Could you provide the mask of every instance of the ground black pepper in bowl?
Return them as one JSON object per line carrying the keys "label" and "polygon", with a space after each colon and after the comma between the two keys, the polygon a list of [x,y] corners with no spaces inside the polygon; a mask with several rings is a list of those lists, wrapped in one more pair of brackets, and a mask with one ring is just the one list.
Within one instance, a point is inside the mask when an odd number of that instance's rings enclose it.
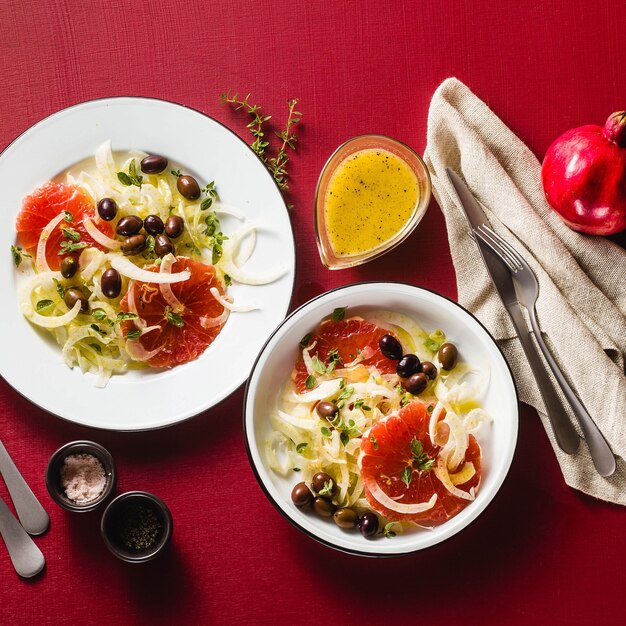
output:
{"label": "ground black pepper in bowl", "polygon": [[156,544],[162,531],[162,525],[154,510],[151,507],[140,504],[130,504],[120,512],[118,521],[119,527],[118,529],[119,537],[123,545],[130,550],[148,550]]}
{"label": "ground black pepper in bowl", "polygon": [[103,538],[109,550],[119,558],[128,562],[144,562],[152,559],[159,554],[169,541],[172,532],[173,524],[170,511],[160,498],[146,492],[133,491],[122,494],[112,501],[104,512],[101,524],[101,530]]}

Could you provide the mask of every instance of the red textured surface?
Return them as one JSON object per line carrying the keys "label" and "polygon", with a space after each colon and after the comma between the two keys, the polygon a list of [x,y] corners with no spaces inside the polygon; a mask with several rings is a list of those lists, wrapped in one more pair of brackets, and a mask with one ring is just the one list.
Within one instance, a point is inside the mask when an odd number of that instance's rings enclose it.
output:
{"label": "red textured surface", "polygon": [[[168,431],[140,434],[103,433],[65,424],[33,407],[0,381],[0,436],[51,515],[52,527],[38,542],[48,560],[45,573],[29,583],[18,579],[0,545],[0,624],[70,623],[117,624],[378,624],[383,623],[594,624],[623,622],[623,565],[626,552],[625,510],[581,496],[565,486],[537,415],[523,407],[518,448],[509,477],[491,507],[461,535],[426,552],[402,559],[378,561],[343,555],[314,543],[286,523],[265,499],[247,464],[241,428],[242,389],[216,409]],[[333,149],[350,136],[370,131],[392,135],[423,151],[430,94],[443,79],[454,74],[481,96],[539,156],[564,129],[586,123],[603,123],[609,113],[625,107],[623,35],[626,19],[621,2],[562,0],[552,2],[400,0],[295,3],[282,0],[240,2],[89,0],[2,1],[0,10],[0,148],[45,115],[82,100],[111,95],[143,95],[161,97],[196,107],[245,134],[243,121],[217,102],[221,90],[248,92],[281,122],[286,98],[299,96],[303,113],[300,154],[291,162],[293,218],[299,252],[294,306],[331,287],[360,280],[404,279],[452,297],[456,295],[443,219],[435,204],[411,239],[387,257],[358,269],[332,273],[321,268],[312,236],[312,198],[317,175]],[[119,464],[119,491],[138,488],[156,492],[170,505],[176,523],[172,550],[165,559],[142,567],[130,567],[111,556],[100,541],[97,515],[68,515],[52,504],[42,478],[48,457],[62,443],[83,437],[95,439],[110,449]]]}

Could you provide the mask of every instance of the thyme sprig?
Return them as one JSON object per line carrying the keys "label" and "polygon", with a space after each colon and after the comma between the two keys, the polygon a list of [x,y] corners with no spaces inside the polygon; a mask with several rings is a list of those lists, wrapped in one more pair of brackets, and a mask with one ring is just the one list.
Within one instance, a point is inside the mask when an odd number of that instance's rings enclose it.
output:
{"label": "thyme sprig", "polygon": [[242,98],[236,92],[233,96],[229,92],[220,94],[221,103],[233,105],[236,111],[243,110],[251,117],[251,121],[246,125],[254,139],[250,146],[265,165],[281,190],[288,190],[288,179],[287,164],[289,160],[288,150],[296,151],[297,136],[294,131],[295,126],[300,122],[302,114],[296,110],[298,99],[288,100],[288,116],[284,129],[274,133],[282,142],[278,148],[275,156],[268,156],[267,151],[270,147],[270,141],[266,136],[267,124],[273,116],[263,114],[259,105],[251,103],[249,94]]}

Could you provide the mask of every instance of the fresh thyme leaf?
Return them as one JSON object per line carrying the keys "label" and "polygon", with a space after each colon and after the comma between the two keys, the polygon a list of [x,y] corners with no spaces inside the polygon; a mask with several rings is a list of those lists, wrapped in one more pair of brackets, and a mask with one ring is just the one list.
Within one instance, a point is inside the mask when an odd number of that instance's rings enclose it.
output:
{"label": "fresh thyme leaf", "polygon": [[327,370],[326,367],[321,361],[316,354],[312,359],[312,366],[314,370],[320,374],[325,375]]}
{"label": "fresh thyme leaf", "polygon": [[106,312],[101,308],[97,308],[92,310],[92,317],[97,321],[104,321],[106,318]]}
{"label": "fresh thyme leaf", "polygon": [[226,274],[224,274],[224,282],[226,286],[231,286],[232,284],[232,279],[230,275]]}
{"label": "fresh thyme leaf", "polygon": [[434,409],[433,405],[429,405],[427,408],[427,412],[431,415]]}
{"label": "fresh thyme leaf", "polygon": [[11,245],[10,247],[13,258],[14,264],[18,268],[25,257],[31,258],[31,255],[24,252],[20,246]]}
{"label": "fresh thyme leaf", "polygon": [[132,329],[130,330],[129,330],[126,336],[127,341],[128,340],[134,340],[138,339],[141,335],[142,334],[140,330],[138,329]]}
{"label": "fresh thyme leaf", "polygon": [[340,432],[340,439],[341,443],[345,446],[349,443],[350,439],[350,435],[348,431],[344,430]]}
{"label": "fresh thyme leaf", "polygon": [[347,307],[339,307],[335,309],[334,310],[331,316],[331,317],[333,321],[340,321],[344,319]]}
{"label": "fresh thyme leaf", "polygon": [[165,318],[167,322],[174,326],[178,328],[182,328],[185,324],[183,318],[177,313],[173,312],[169,306],[166,306],[165,311]]}
{"label": "fresh thyme leaf", "polygon": [[219,220],[214,212],[210,212],[204,219],[207,229],[206,227],[205,235],[208,237],[212,237],[219,230],[220,224]]}
{"label": "fresh thyme leaf", "polygon": [[178,178],[182,176],[182,174],[180,170],[171,170],[171,174],[175,177]]}
{"label": "fresh thyme leaf", "polygon": [[378,442],[376,437],[372,434],[369,439],[370,441],[373,445],[374,450],[377,450],[378,448]]}
{"label": "fresh thyme leaf", "polygon": [[212,206],[213,200],[211,197],[207,197],[202,200],[200,207],[201,211],[203,211],[207,210]]}
{"label": "fresh thyme leaf", "polygon": [[101,329],[97,324],[92,324],[90,325],[91,329],[92,329],[97,332],[101,335],[106,335],[106,332]]}
{"label": "fresh thyme leaf", "polygon": [[71,228],[63,227],[61,229],[64,236],[71,240],[75,242],[81,241],[81,237],[80,233],[75,230]]}
{"label": "fresh thyme leaf", "polygon": [[203,211],[207,210],[211,207],[213,203],[213,199],[217,198],[217,192],[215,188],[215,182],[211,181],[200,191],[206,195],[206,196],[201,203],[201,210]]}
{"label": "fresh thyme leaf", "polygon": [[154,251],[155,245],[155,237],[149,234],[146,238],[146,244],[145,251],[146,253],[150,253]]}
{"label": "fresh thyme leaf", "polygon": [[445,335],[443,331],[438,329],[431,333],[428,337],[424,342],[424,346],[428,349],[433,352],[437,352],[446,339]]}
{"label": "fresh thyme leaf", "polygon": [[128,174],[124,172],[117,172],[117,177],[120,182],[121,183],[126,186],[136,186],[141,188],[143,179],[143,176],[137,174],[135,162],[135,159],[132,159],[129,165],[129,170]]}
{"label": "fresh thyme leaf", "polygon": [[55,286],[56,290],[60,297],[63,299],[65,294],[65,286],[58,280],[54,278],[53,279]]}
{"label": "fresh thyme leaf", "polygon": [[403,483],[404,482],[408,488],[412,480],[412,468],[409,466],[407,466],[403,469],[401,477]]}
{"label": "fresh thyme leaf", "polygon": [[64,240],[60,243],[61,248],[57,255],[62,255],[71,253],[88,247],[88,244],[85,242],[78,242],[76,243]]}
{"label": "fresh thyme leaf", "polygon": [[417,464],[417,469],[421,471],[433,469],[434,459],[431,458],[424,452],[422,442],[415,437],[413,437],[410,443],[411,451],[414,460]]}
{"label": "fresh thyme leaf", "polygon": [[327,496],[332,495],[333,491],[334,483],[332,479],[324,482],[324,486],[318,493],[319,496]]}
{"label": "fresh thyme leaf", "polygon": [[355,403],[354,408],[357,409],[361,409],[365,411],[371,411],[371,407],[368,406],[364,404],[364,399],[358,399]]}
{"label": "fresh thyme leaf", "polygon": [[295,472],[300,472],[301,470],[300,468],[296,467],[294,467],[293,470]]}
{"label": "fresh thyme leaf", "polygon": [[312,333],[308,333],[300,340],[299,345],[300,347],[305,348],[310,344],[313,335]]}
{"label": "fresh thyme leaf", "polygon": [[73,214],[70,212],[66,210],[64,212],[64,218],[63,218],[66,222],[71,223],[73,222]]}
{"label": "fresh thyme leaf", "polygon": [[321,427],[321,432],[323,436],[330,437],[331,435],[331,431],[328,427],[324,426]]}
{"label": "fresh thyme leaf", "polygon": [[404,395],[405,391],[401,384],[399,382],[398,384],[395,389],[396,389],[396,392],[400,395]]}
{"label": "fresh thyme leaf", "polygon": [[39,300],[36,304],[36,311],[39,312],[43,310],[47,309],[55,303],[52,300],[48,299],[42,299],[44,300]]}
{"label": "fresh thyme leaf", "polygon": [[305,385],[307,389],[313,389],[316,385],[317,381],[315,376],[312,374],[307,377],[307,378],[305,382]]}
{"label": "fresh thyme leaf", "polygon": [[132,184],[130,177],[126,173],[122,172],[117,172],[117,177],[120,183],[124,185],[125,186],[131,186]]}
{"label": "fresh thyme leaf", "polygon": [[116,322],[119,322],[127,320],[137,319],[138,315],[134,313],[128,312],[119,312],[116,318]]}
{"label": "fresh thyme leaf", "polygon": [[406,405],[410,404],[411,400],[408,394],[405,394],[402,398],[400,403],[401,407],[405,407]]}
{"label": "fresh thyme leaf", "polygon": [[304,442],[300,443],[296,446],[296,451],[298,454],[302,454],[303,451],[308,447],[308,443]]}
{"label": "fresh thyme leaf", "polygon": [[392,529],[395,525],[398,522],[390,522],[386,524],[382,530],[382,534],[387,538],[392,538],[396,536],[396,534]]}

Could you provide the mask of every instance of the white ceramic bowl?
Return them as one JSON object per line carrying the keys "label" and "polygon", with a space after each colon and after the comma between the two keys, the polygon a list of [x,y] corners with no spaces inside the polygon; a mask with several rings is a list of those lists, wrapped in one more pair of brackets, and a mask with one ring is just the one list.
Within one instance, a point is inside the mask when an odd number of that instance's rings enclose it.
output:
{"label": "white ceramic bowl", "polygon": [[[501,352],[488,332],[473,316],[456,303],[425,289],[398,283],[362,283],[339,288],[317,297],[295,311],[276,329],[259,354],[247,386],[244,411],[244,426],[249,459],[260,485],[272,504],[296,527],[325,545],[347,552],[367,556],[392,556],[410,553],[436,544],[456,534],[480,515],[494,497],[505,479],[513,457],[518,434],[518,398],[510,370]],[[481,404],[494,417],[491,425],[483,425],[478,437],[483,451],[483,477],[476,499],[455,517],[431,531],[416,529],[390,539],[379,536],[367,540],[359,532],[342,530],[330,520],[322,519],[310,511],[300,511],[291,502],[290,495],[293,485],[299,482],[298,474],[283,479],[269,468],[264,457],[264,442],[271,431],[269,413],[284,382],[288,379],[296,358],[299,341],[336,308],[348,306],[348,314],[367,316],[368,311],[385,309],[407,314],[415,318],[426,329],[442,328],[448,339],[457,345],[462,357],[476,367],[490,372],[490,382]]]}

